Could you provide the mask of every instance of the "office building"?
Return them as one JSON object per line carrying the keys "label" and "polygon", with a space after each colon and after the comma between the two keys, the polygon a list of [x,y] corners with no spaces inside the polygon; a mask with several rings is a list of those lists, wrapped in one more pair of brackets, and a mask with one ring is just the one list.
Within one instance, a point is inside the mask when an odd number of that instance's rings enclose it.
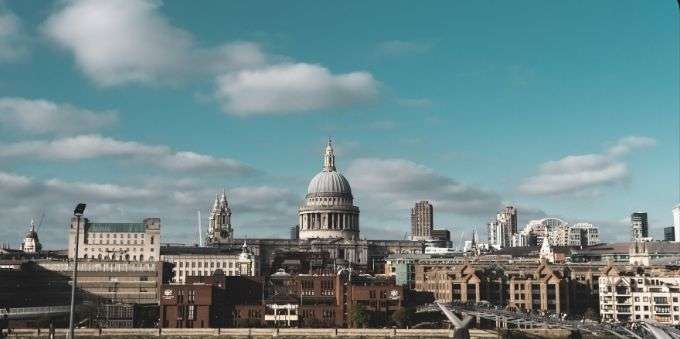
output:
{"label": "office building", "polygon": [[599,228],[590,223],[577,223],[569,227],[569,233],[568,246],[590,246],[595,245],[600,243],[599,236]]}
{"label": "office building", "polygon": [[675,231],[676,227],[674,226],[664,227],[664,241],[670,242],[674,242],[675,240]]}
{"label": "office building", "polygon": [[432,237],[433,223],[433,205],[426,201],[420,201],[415,204],[415,207],[411,209],[410,215],[411,219],[411,240],[417,241],[422,240],[428,240]]}
{"label": "office building", "polygon": [[636,212],[631,214],[631,241],[641,241],[649,237],[648,232],[648,220],[646,212]]}

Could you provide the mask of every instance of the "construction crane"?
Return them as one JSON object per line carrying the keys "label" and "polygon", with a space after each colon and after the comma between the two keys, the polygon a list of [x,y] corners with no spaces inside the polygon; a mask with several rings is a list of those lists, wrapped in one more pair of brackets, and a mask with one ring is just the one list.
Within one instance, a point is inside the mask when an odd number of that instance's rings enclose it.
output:
{"label": "construction crane", "polygon": [[43,222],[45,217],[45,213],[43,211],[40,216],[39,221],[35,229],[36,233],[38,229],[39,229]]}

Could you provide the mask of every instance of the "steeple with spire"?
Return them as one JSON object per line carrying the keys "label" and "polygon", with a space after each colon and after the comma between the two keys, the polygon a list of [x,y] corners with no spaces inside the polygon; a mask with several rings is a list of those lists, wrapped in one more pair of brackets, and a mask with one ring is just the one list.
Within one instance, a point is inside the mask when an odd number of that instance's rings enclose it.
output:
{"label": "steeple with spire", "polygon": [[208,244],[217,244],[231,242],[233,239],[233,230],[231,224],[231,212],[226,195],[226,190],[223,190],[221,194],[216,195],[215,200],[210,211],[209,223],[207,241]]}
{"label": "steeple with spire", "polygon": [[325,149],[324,162],[323,171],[328,172],[332,172],[336,171],[334,151],[332,145],[332,141],[330,137],[329,137],[327,145]]}

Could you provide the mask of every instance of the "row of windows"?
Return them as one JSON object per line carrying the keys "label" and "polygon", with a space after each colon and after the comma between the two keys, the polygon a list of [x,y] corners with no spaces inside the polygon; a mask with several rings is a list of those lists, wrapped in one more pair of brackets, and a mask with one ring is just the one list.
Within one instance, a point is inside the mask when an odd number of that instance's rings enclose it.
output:
{"label": "row of windows", "polygon": [[115,233],[107,233],[93,232],[89,232],[88,235],[94,238],[139,238],[144,238],[145,233],[119,233],[121,234]]}
{"label": "row of windows", "polygon": [[207,267],[214,268],[227,268],[227,263],[229,269],[234,267],[234,261],[224,262],[216,261],[206,262],[197,262],[193,261],[189,262],[184,262],[180,261],[175,263],[179,268],[197,268],[195,267],[202,268],[202,267],[209,268]]}
{"label": "row of windows", "polygon": [[[138,255],[140,256],[127,254],[123,255],[119,254],[120,255],[112,254],[104,254],[106,255],[98,254],[99,255],[92,254],[88,256],[88,254],[84,254],[83,259],[111,260],[126,261],[144,261],[144,254]],[[150,261],[154,261],[154,257],[152,255],[147,259]]]}
{"label": "row of windows", "polygon": [[[105,240],[100,238],[98,239],[91,239],[87,237],[86,237],[84,241],[87,245],[87,243],[100,244],[109,244],[108,233],[107,232],[107,236]],[[116,238],[116,234],[112,234],[114,235],[113,240],[112,239],[113,244],[129,244],[127,245],[133,244],[137,244],[137,240],[132,240],[128,238],[125,242],[125,240],[121,239],[119,243]],[[149,241],[151,245],[153,245],[155,240],[155,236],[151,236]],[[140,241],[143,246],[144,243],[143,236],[142,234],[142,238]]]}
{"label": "row of windows", "polygon": [[144,245],[144,240],[140,240],[138,244],[138,240],[129,240],[131,239],[117,241],[119,240],[115,239],[111,240],[107,239],[86,239],[84,243],[87,244],[119,244],[124,245],[122,244],[131,245],[135,245],[139,244]]}
{"label": "row of windows", "polygon": [[[96,252],[101,252],[105,251],[107,252],[112,251],[116,251],[116,249],[114,248],[100,248],[102,247],[96,248],[90,248],[85,247],[82,251],[87,252],[91,250],[93,252],[98,251]],[[138,250],[135,246],[132,249],[133,252],[137,252]],[[145,248],[140,248],[139,247],[139,252],[143,252]],[[150,247],[150,251],[153,252],[156,250],[152,247],[151,249]],[[124,251],[124,249],[122,248],[118,248],[118,251]]]}
{"label": "row of windows", "polygon": [[[185,274],[189,276],[209,276],[214,272],[205,270],[201,271],[201,270],[197,271],[193,270],[189,271],[189,270],[186,271],[180,270],[177,275],[182,278]],[[232,271],[226,271],[225,274],[229,276],[241,275],[239,271],[230,270]]]}

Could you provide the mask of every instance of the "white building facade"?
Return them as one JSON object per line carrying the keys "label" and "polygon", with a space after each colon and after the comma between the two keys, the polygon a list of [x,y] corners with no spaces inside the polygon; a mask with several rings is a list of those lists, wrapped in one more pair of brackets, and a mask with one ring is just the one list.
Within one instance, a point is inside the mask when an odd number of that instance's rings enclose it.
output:
{"label": "white building facade", "polygon": [[246,244],[243,245],[241,253],[226,253],[222,252],[217,248],[193,248],[189,247],[185,248],[178,247],[170,249],[163,248],[164,252],[161,257],[162,261],[172,264],[172,268],[173,276],[171,280],[174,283],[185,283],[187,276],[213,276],[216,270],[221,270],[225,276],[257,276],[259,273],[257,262],[257,257],[249,251]]}
{"label": "white building facade", "polygon": [[591,223],[577,223],[569,227],[569,245],[572,246],[581,246],[579,245],[590,246],[595,245],[600,243],[599,232],[599,228]]}
{"label": "white building facade", "polygon": [[26,235],[22,242],[21,250],[26,253],[36,253],[41,251],[42,247],[41,243],[39,241],[38,236],[35,225],[35,222],[32,218],[30,227],[26,234]]}
{"label": "white building facade", "polygon": [[666,325],[680,325],[680,276],[660,276],[638,275],[622,276],[615,272],[599,277],[600,313],[603,321],[625,322],[646,320],[653,321]]}
{"label": "white building facade", "polygon": [[[88,218],[80,217],[79,244],[78,259],[98,260],[129,261],[158,261],[160,253],[161,233],[160,235],[161,222],[159,218],[145,218],[142,222],[132,223],[100,223],[90,222]],[[77,219],[73,217],[69,229],[69,244],[68,251],[70,260],[75,257],[75,251]]]}
{"label": "white building facade", "polygon": [[498,212],[495,219],[487,224],[487,232],[489,245],[497,249],[513,246],[513,237],[517,232],[517,209],[511,205]]}

